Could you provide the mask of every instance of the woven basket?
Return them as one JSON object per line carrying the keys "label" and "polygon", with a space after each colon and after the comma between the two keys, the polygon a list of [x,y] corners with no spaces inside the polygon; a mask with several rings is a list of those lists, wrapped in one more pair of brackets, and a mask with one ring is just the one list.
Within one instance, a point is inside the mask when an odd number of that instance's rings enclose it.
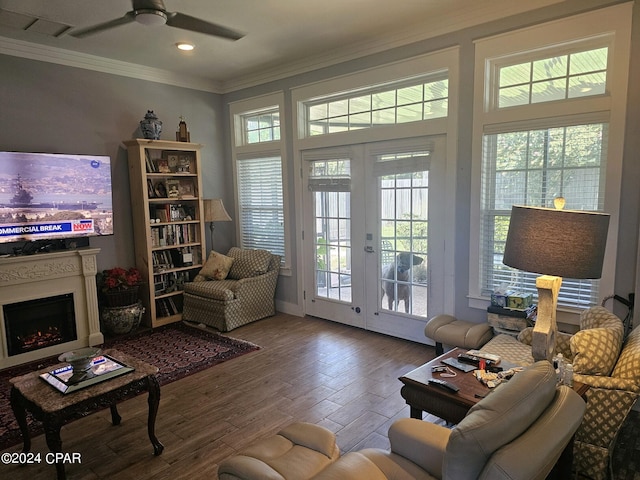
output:
{"label": "woven basket", "polygon": [[137,303],[139,297],[138,294],[139,286],[133,286],[126,290],[105,292],[103,293],[106,306],[111,307],[119,307],[132,305]]}

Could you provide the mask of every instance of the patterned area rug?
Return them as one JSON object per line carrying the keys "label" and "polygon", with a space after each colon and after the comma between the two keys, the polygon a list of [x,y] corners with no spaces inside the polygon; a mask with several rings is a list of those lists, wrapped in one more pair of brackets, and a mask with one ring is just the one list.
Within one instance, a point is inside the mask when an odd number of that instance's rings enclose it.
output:
{"label": "patterned area rug", "polygon": [[[108,340],[100,348],[114,348],[159,367],[158,380],[161,386],[239,356],[260,349],[257,345],[218,334],[182,323],[176,323]],[[0,451],[22,442],[20,431],[10,406],[9,396],[11,386],[8,379],[59,363],[57,356],[10,368],[0,371]],[[27,415],[32,437],[43,432],[41,424]]]}

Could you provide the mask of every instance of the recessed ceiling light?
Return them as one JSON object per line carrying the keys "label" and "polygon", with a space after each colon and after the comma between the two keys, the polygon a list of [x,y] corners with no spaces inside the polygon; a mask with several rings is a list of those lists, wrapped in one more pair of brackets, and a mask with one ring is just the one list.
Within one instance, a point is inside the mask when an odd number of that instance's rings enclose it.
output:
{"label": "recessed ceiling light", "polygon": [[176,44],[177,48],[184,51],[190,51],[194,49],[195,48],[193,44],[191,44],[182,42]]}

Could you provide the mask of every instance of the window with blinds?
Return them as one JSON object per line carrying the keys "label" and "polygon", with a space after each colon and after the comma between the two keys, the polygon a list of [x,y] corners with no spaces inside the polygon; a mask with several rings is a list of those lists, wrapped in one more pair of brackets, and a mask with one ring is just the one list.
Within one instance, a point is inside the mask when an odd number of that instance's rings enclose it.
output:
{"label": "window with blinds", "polygon": [[[480,233],[481,251],[481,273],[482,293],[487,296],[499,287],[506,285],[514,286],[524,292],[536,294],[535,280],[538,275],[520,271],[504,265],[502,261],[512,205],[553,207],[553,199],[559,195],[567,199],[566,209],[576,210],[603,211],[608,125],[604,123],[589,124],[520,131],[485,135],[483,141],[482,189]],[[559,305],[584,307],[596,303],[598,282],[590,280],[574,280],[564,278],[559,298]]]}
{"label": "window with blinds", "polygon": [[485,307],[491,292],[500,287],[511,286],[536,296],[535,280],[538,275],[516,270],[502,264],[512,205],[554,208],[553,199],[562,195],[566,200],[566,209],[609,213],[611,218],[601,280],[563,279],[558,300],[560,316],[569,323],[577,323],[577,313],[601,301],[615,284],[615,263],[619,233],[617,220],[620,204],[626,95],[629,77],[630,31],[629,6],[618,5],[475,40],[473,144],[470,249],[469,305],[478,308]]}
{"label": "window with blinds", "polygon": [[242,248],[265,249],[285,259],[285,245],[284,222],[282,169],[282,162],[280,156],[270,156],[266,157],[237,159],[236,166],[239,210],[240,216],[240,240]]}
{"label": "window with blinds", "polygon": [[232,135],[231,153],[233,160],[236,195],[237,237],[238,245],[243,248],[267,250],[282,257],[280,275],[290,275],[291,251],[287,241],[289,237],[288,226],[285,220],[288,216],[286,178],[286,164],[285,133],[283,129],[284,96],[282,91],[231,103],[230,108]]}

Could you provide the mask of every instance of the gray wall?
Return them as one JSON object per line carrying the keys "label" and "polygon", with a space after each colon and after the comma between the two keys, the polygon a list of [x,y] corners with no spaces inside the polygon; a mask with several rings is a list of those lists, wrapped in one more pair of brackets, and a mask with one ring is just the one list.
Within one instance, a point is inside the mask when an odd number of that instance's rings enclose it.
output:
{"label": "gray wall", "polygon": [[[189,128],[192,142],[204,144],[202,152],[204,198],[222,197],[232,209],[233,196],[226,179],[232,174],[223,161],[223,129],[221,99],[219,95],[50,63],[0,55],[0,150],[107,155],[111,157],[114,200],[114,236],[90,239],[91,246],[102,249],[98,259],[98,269],[134,265],[132,222],[126,149],[121,141],[141,136],[138,127],[147,110],[152,109],[164,123],[161,139],[174,140],[180,115],[184,116]],[[221,224],[216,229],[216,247],[227,248],[235,243],[233,225]]]}

